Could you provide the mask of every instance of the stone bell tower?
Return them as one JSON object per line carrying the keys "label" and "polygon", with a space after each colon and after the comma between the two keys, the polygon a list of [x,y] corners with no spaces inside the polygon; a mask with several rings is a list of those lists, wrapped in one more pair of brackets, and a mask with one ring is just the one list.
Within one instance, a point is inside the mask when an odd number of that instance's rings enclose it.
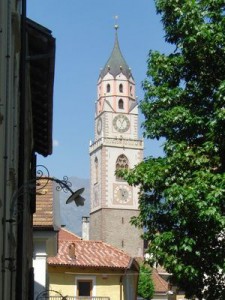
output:
{"label": "stone bell tower", "polygon": [[131,217],[139,215],[138,204],[138,188],[129,186],[125,181],[115,175],[115,171],[120,168],[132,168],[143,160],[143,140],[138,138],[138,106],[135,93],[135,82],[130,69],[124,59],[119,46],[118,37],[118,27],[116,24],[115,29],[115,40],[112,52],[104,67],[100,73],[97,85],[97,98],[95,112],[95,135],[94,142],[90,145],[91,189],[90,235],[90,239],[95,240],[101,240],[125,251],[132,256],[143,256],[143,242],[140,236],[142,232],[130,224]]}

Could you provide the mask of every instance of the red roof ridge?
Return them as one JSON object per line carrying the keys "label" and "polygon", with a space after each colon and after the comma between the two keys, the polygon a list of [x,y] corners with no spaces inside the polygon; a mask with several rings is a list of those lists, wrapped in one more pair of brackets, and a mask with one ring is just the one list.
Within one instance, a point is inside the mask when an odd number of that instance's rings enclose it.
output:
{"label": "red roof ridge", "polygon": [[104,247],[104,245],[109,248],[110,248],[114,251],[118,252],[119,253],[123,253],[121,254],[126,255],[130,257],[130,255],[126,252],[123,250],[119,249],[114,246],[100,240],[86,240],[80,239],[82,240],[76,240],[76,242],[82,242],[91,243],[102,244]]}
{"label": "red roof ridge", "polygon": [[115,252],[120,253],[124,255],[126,255],[130,257],[130,255],[126,252],[123,250],[117,248],[111,245],[100,240],[83,240],[81,237],[80,239],[70,240],[60,240],[60,243],[64,242],[65,243],[75,243],[73,242],[79,243],[83,243],[98,244],[102,244],[102,245],[112,249]]}
{"label": "red roof ridge", "polygon": [[121,249],[117,248],[116,247],[102,241],[101,240],[102,244],[105,244],[106,245],[114,250],[116,250],[116,251],[124,254],[130,257],[131,257],[127,252]]}
{"label": "red roof ridge", "polygon": [[65,228],[60,227],[62,228],[59,231],[59,233],[58,238],[59,242],[64,241],[70,241],[74,239],[75,240],[81,240],[81,237],[80,237],[74,233],[70,231]]}
{"label": "red roof ridge", "polygon": [[[59,232],[59,247],[57,255],[54,257],[48,257],[48,265],[68,266],[81,267],[96,267],[124,269],[129,268],[134,262],[132,257],[124,251],[119,249],[100,240],[87,240],[77,239],[75,235],[71,234],[63,229],[64,231],[61,230],[61,240]],[[66,233],[65,236],[62,237],[62,233]],[[68,240],[66,237],[68,234]]]}

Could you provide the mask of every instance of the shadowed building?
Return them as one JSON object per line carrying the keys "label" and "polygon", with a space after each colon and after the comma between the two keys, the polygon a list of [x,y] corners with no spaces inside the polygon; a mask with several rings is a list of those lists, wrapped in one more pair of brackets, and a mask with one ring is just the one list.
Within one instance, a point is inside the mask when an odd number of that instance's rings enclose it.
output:
{"label": "shadowed building", "polygon": [[33,233],[32,226],[32,219],[35,207],[36,153],[46,157],[52,153],[52,111],[55,53],[55,41],[50,30],[26,18],[26,0],[1,0],[0,5],[0,221],[0,299],[5,300],[27,300],[33,298],[33,271],[32,262],[33,248],[32,237]]}

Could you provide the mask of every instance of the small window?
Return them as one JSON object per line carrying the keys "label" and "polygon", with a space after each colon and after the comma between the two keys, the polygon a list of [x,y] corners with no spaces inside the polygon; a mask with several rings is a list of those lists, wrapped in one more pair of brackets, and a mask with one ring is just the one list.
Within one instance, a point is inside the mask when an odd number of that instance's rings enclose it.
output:
{"label": "small window", "polygon": [[106,90],[108,94],[110,91],[110,84],[107,84],[107,87]]}
{"label": "small window", "polygon": [[130,86],[130,94],[133,95],[132,86]]}
{"label": "small window", "polygon": [[95,157],[95,162],[94,160],[95,164],[95,181],[97,184],[98,180],[98,170],[99,168],[98,163],[98,159],[99,158]]}
{"label": "small window", "polygon": [[122,99],[120,99],[118,103],[119,110],[120,109],[124,109],[124,103]]}
{"label": "small window", "polygon": [[119,92],[123,93],[123,85],[121,83],[119,86]]}
{"label": "small window", "polygon": [[78,296],[92,296],[92,285],[93,285],[91,280],[78,280],[77,285]]}

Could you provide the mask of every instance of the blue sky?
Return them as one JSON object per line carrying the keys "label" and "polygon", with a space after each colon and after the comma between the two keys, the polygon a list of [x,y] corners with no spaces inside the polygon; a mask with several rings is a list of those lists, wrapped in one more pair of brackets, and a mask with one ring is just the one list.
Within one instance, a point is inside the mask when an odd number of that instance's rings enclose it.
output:
{"label": "blue sky", "polygon": [[[96,86],[100,70],[105,64],[113,48],[115,32],[114,28],[115,16],[118,16],[119,29],[118,34],[120,47],[127,64],[131,67],[136,83],[136,94],[139,100],[143,99],[143,91],[140,84],[146,78],[147,64],[147,58],[149,50],[157,50],[168,53],[169,45],[164,42],[164,34],[160,20],[160,16],[156,14],[155,6],[153,0],[58,0],[27,0],[27,16],[51,30],[53,35],[56,39],[56,50],[53,115],[53,137],[54,143],[53,154],[46,158],[38,157],[38,162],[47,166],[51,175],[62,179],[63,175],[89,178],[89,141],[94,139],[94,105],[97,98]],[[162,155],[162,149],[157,142],[145,140],[144,156],[155,156]],[[144,119],[140,114],[140,123]]]}

